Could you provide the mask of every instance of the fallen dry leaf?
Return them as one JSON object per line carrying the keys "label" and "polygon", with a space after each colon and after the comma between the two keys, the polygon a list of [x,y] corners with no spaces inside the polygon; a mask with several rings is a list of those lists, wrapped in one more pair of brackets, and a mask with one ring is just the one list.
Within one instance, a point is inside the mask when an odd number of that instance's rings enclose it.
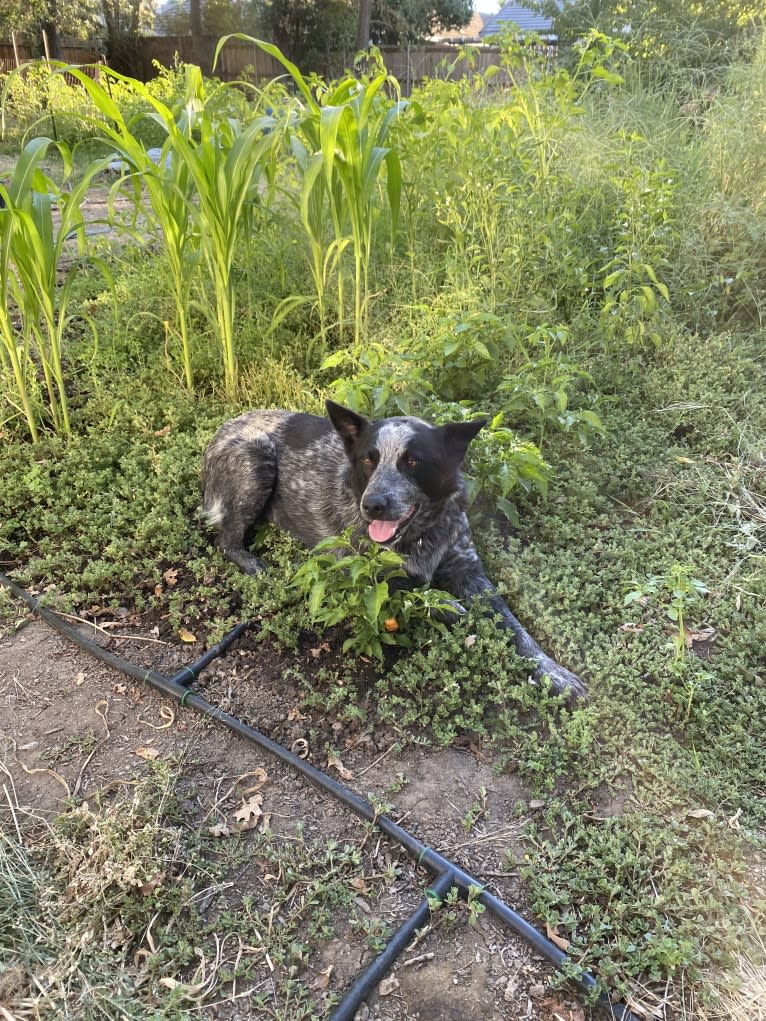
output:
{"label": "fallen dry leaf", "polygon": [[163,574],[162,576],[169,588],[170,587],[174,587],[177,582],[178,568],[168,568]]}
{"label": "fallen dry leaf", "polygon": [[471,648],[475,644],[477,637],[475,634],[469,634],[464,640],[464,647],[467,649]]}
{"label": "fallen dry leaf", "polygon": [[183,642],[188,643],[195,643],[197,640],[196,636],[189,631],[185,628],[181,627],[178,633],[179,637]]}
{"label": "fallen dry leaf", "polygon": [[350,780],[354,778],[354,774],[344,766],[341,760],[338,756],[329,756],[327,762],[328,768],[335,768],[343,780]]}
{"label": "fallen dry leaf", "polygon": [[303,738],[297,738],[291,746],[291,750],[298,758],[305,759],[308,757],[309,749],[308,741]]}
{"label": "fallen dry leaf", "polygon": [[715,818],[715,814],[713,811],[705,809],[691,809],[686,812],[687,817],[695,819],[700,819]]}
{"label": "fallen dry leaf", "polygon": [[309,985],[309,989],[316,991],[324,991],[328,986],[334,965],[330,965],[324,970],[317,973],[312,981]]}
{"label": "fallen dry leaf", "polygon": [[147,896],[163,883],[166,877],[165,871],[155,874],[150,880],[138,887],[139,891],[142,895]]}
{"label": "fallen dry leaf", "polygon": [[256,767],[255,769],[239,777],[236,784],[238,784],[245,779],[254,778],[255,783],[249,786],[245,789],[243,797],[259,791],[268,781],[268,775],[266,771],[263,767]]}
{"label": "fallen dry leaf", "polygon": [[149,747],[140,747],[134,750],[134,754],[147,760],[153,761],[159,757],[160,753],[158,749]]}
{"label": "fallen dry leaf", "polygon": [[391,994],[398,988],[400,984],[397,978],[393,975],[383,978],[378,987],[378,992],[380,996],[386,996]]}
{"label": "fallen dry leaf", "polygon": [[214,837],[218,838],[228,836],[232,833],[228,825],[224,822],[220,822],[208,827],[208,833]]}
{"label": "fallen dry leaf", "polygon": [[78,687],[84,683],[85,679],[85,674],[83,671],[79,671],[75,677],[73,681],[74,685]]}
{"label": "fallen dry leaf", "polygon": [[715,640],[717,634],[716,629],[711,626],[706,626],[693,630],[686,628],[686,644],[690,649],[693,643],[702,643],[711,642]]}
{"label": "fallen dry leaf", "polygon": [[370,893],[370,889],[362,876],[358,876],[351,879],[350,884],[355,890],[362,894],[366,894]]}
{"label": "fallen dry leaf", "polygon": [[255,793],[235,811],[234,816],[238,823],[238,830],[243,831],[254,829],[258,824],[263,814],[261,807],[263,800],[263,795],[259,793]]}
{"label": "fallen dry leaf", "polygon": [[555,928],[546,922],[546,932],[548,939],[552,942],[561,950],[565,952],[569,949],[570,941],[564,937],[560,936]]}
{"label": "fallen dry leaf", "polygon": [[310,654],[314,659],[318,659],[322,652],[328,653],[331,652],[331,646],[326,642],[322,642],[316,647],[309,649]]}

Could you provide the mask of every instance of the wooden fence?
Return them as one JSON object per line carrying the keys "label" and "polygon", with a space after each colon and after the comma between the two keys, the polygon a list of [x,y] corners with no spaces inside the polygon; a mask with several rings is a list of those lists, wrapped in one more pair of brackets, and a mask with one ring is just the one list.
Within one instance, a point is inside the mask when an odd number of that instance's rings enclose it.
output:
{"label": "wooden fence", "polygon": [[[459,78],[483,72],[499,63],[499,47],[479,45],[471,48],[470,57],[462,56],[460,47],[444,43],[402,47],[381,46],[381,53],[387,69],[400,82],[403,94],[408,95],[413,87],[426,78]],[[145,81],[155,76],[154,60],[165,66],[172,66],[175,60],[198,64],[207,72],[211,71],[217,37],[203,36],[195,40],[190,36],[148,36],[141,38],[133,75]],[[243,77],[260,84],[285,74],[281,64],[254,44],[232,39],[222,48],[215,71],[216,76],[227,82]],[[74,64],[104,63],[103,51],[92,43],[70,43],[62,47],[63,59]],[[0,75],[32,57],[32,48],[17,41],[16,45],[0,42]],[[505,74],[498,74],[497,83],[502,84],[507,80]],[[555,50],[551,49],[550,56],[555,60]],[[348,54],[349,63],[354,54]]]}
{"label": "wooden fence", "polygon": [[[34,59],[38,54],[29,44],[18,42],[0,42],[0,74],[7,73],[20,64]],[[103,52],[91,43],[70,43],[62,47],[62,59],[68,63],[77,64],[95,64],[104,61]]]}

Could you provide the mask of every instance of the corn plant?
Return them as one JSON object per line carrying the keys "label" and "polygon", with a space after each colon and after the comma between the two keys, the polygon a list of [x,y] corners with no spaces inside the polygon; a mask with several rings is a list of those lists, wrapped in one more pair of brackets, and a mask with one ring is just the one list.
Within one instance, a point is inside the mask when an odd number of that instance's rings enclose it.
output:
{"label": "corn plant", "polygon": [[[40,167],[52,142],[47,138],[35,138],[25,146],[9,183],[0,187],[3,207],[0,211],[0,236],[2,251],[0,255],[0,325],[4,367],[12,373],[19,404],[33,442],[39,439],[39,413],[35,406],[35,359],[42,373],[51,424],[56,432],[69,436],[71,429],[62,360],[65,329],[68,324],[67,307],[77,265],[70,266],[61,283],[60,278],[65,243],[76,239],[80,255],[85,246],[80,206],[93,176],[103,168],[105,161],[94,161],[71,191],[60,188]],[[71,155],[64,143],[58,143],[58,150],[64,161],[65,179],[71,175]],[[94,260],[105,273],[104,264]]]}
{"label": "corn plant", "polygon": [[383,91],[386,85],[399,94],[398,82],[379,64],[371,75],[357,79],[348,73],[336,83],[312,89],[307,77],[272,44],[241,35],[236,37],[253,42],[283,65],[296,84],[301,100],[295,119],[298,134],[293,136],[293,150],[300,175],[300,218],[310,240],[311,266],[317,293],[320,317],[324,318],[324,295],[329,274],[338,269],[339,321],[343,322],[343,284],[341,255],[350,242],[354,261],[354,317],[355,341],[359,343],[365,322],[369,295],[369,274],[381,171],[386,166],[386,187],[393,237],[398,222],[401,192],[401,167],[398,152],[387,143],[391,127],[406,105],[400,100],[387,100]]}
{"label": "corn plant", "polygon": [[[226,395],[234,398],[238,384],[238,367],[234,336],[236,305],[233,271],[234,259],[245,227],[252,225],[247,208],[259,200],[259,189],[265,177],[272,179],[271,158],[278,140],[273,117],[257,116],[246,122],[237,116],[216,113],[224,92],[236,95],[229,85],[217,85],[207,90],[199,67],[188,65],[185,69],[185,94],[183,108],[178,115],[141,83],[113,72],[108,73],[124,85],[129,85],[150,109],[128,123],[106,89],[75,68],[68,68],[86,89],[103,118],[102,131],[117,156],[125,161],[137,181],[144,184],[153,213],[160,228],[172,278],[186,385],[193,386],[187,319],[192,271],[197,256],[204,265],[214,293],[213,309],[201,308],[209,315],[221,349]],[[157,163],[149,157],[135,133],[136,124],[148,116],[166,135]]]}

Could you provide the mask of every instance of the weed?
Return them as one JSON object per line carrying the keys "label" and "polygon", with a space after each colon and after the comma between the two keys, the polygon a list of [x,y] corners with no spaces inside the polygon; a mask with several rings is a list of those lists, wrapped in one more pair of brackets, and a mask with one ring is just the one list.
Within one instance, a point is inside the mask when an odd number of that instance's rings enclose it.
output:
{"label": "weed", "polygon": [[606,299],[601,309],[601,315],[606,335],[618,344],[641,345],[648,340],[658,347],[664,344],[659,319],[660,303],[670,301],[669,289],[659,276],[669,265],[669,257],[674,239],[673,206],[676,184],[671,170],[661,162],[646,172],[641,166],[616,181],[622,200],[616,209],[615,238],[610,260],[600,269]]}
{"label": "weed", "polygon": [[[715,826],[703,822],[673,818],[661,823],[633,813],[587,825],[559,807],[548,812],[545,825],[551,835],[547,836],[537,827],[530,827],[529,838],[535,850],[535,865],[527,864],[520,870],[528,884],[535,910],[572,941],[570,951],[586,968],[594,961],[593,947],[598,943],[610,946],[610,960],[599,961],[599,979],[606,986],[629,992],[631,982],[641,976],[651,983],[684,969],[693,981],[703,961],[712,958],[723,964],[736,950],[747,919],[735,905],[737,895],[743,895],[747,866],[724,835],[722,848]],[[733,910],[722,912],[721,890],[710,880],[718,869],[719,855],[725,855],[733,885],[726,897]],[[569,875],[566,883],[561,884],[562,869]],[[689,860],[688,849],[694,848],[694,864]],[[586,901],[580,898],[583,890],[589,890]],[[674,904],[671,922],[668,904]]]}
{"label": "weed", "polygon": [[636,602],[643,606],[647,605],[649,596],[659,595],[661,602],[666,604],[665,608],[666,616],[677,626],[672,643],[675,664],[680,663],[685,657],[690,641],[687,630],[688,609],[710,590],[698,579],[691,576],[693,568],[687,565],[674,564],[667,575],[648,575],[644,581],[633,583],[624,600],[626,607]]}
{"label": "weed", "polygon": [[462,825],[467,832],[471,832],[478,821],[489,817],[487,801],[487,789],[482,786],[479,791],[479,797],[472,804],[465,815],[462,820]]}

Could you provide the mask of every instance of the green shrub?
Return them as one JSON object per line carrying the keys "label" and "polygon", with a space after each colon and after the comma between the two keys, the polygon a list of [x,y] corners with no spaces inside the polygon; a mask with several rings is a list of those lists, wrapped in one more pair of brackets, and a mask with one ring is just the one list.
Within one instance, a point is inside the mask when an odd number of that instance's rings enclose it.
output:
{"label": "green shrub", "polygon": [[396,582],[407,577],[401,556],[394,551],[372,543],[362,552],[348,531],[343,536],[326,538],[317,545],[306,562],[299,567],[290,584],[306,597],[311,622],[327,628],[343,623],[351,630],[343,643],[342,650],[383,659],[383,645],[411,645],[409,630],[412,622],[455,612],[450,595],[437,589],[400,587]]}

